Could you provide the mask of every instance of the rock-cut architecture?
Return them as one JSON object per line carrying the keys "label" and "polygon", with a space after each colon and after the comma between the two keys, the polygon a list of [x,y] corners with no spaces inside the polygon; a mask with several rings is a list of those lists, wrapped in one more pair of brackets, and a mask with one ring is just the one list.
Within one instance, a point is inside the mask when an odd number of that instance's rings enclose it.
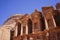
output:
{"label": "rock-cut architecture", "polygon": [[55,10],[52,6],[42,7],[42,12],[38,11],[37,9],[29,15],[30,14],[20,15],[22,14],[17,14],[13,15],[6,20],[0,28],[0,40],[60,40],[60,3],[58,3],[56,4],[56,8]]}

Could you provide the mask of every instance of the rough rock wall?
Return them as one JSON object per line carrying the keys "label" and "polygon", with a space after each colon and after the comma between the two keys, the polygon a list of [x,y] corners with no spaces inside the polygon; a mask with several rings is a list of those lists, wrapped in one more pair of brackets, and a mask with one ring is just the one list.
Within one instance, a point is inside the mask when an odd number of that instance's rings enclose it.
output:
{"label": "rough rock wall", "polygon": [[0,40],[10,40],[10,30],[2,27],[1,29],[0,27]]}

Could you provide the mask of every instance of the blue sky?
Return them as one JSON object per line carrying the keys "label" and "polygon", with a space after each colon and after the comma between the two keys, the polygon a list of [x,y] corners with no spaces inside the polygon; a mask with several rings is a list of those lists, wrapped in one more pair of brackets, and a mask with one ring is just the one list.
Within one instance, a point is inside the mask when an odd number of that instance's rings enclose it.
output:
{"label": "blue sky", "polygon": [[40,8],[43,6],[51,6],[51,5],[55,8],[56,3],[58,3],[59,2],[60,4],[60,0],[0,0],[0,25],[2,25],[3,24],[6,19],[7,21],[7,18],[10,18],[8,17],[14,14],[23,14],[27,13],[30,14],[36,9],[40,10],[39,11],[43,10]]}

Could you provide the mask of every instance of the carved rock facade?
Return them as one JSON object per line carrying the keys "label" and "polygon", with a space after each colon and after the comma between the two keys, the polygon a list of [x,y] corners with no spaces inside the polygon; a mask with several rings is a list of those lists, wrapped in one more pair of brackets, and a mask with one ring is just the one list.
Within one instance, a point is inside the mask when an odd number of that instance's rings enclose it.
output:
{"label": "carved rock facade", "polygon": [[56,10],[53,10],[55,9],[51,6],[47,7],[42,7],[42,12],[40,12],[37,10],[34,11],[31,15],[27,14],[24,15],[16,14],[7,19],[7,21],[5,21],[5,22],[0,29],[0,40],[60,40],[60,3],[57,3],[56,6]]}

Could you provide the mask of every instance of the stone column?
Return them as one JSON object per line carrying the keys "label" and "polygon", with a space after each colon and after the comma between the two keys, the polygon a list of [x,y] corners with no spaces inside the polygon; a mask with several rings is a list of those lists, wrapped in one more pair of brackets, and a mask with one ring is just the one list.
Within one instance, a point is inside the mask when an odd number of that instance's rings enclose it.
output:
{"label": "stone column", "polygon": [[[45,17],[45,22],[46,30],[49,30],[48,24],[46,19]],[[49,38],[49,33],[47,31],[46,36],[46,40],[50,39]]]}
{"label": "stone column", "polygon": [[[46,30],[49,30],[48,24],[46,19],[45,17],[45,22]],[[46,35],[46,40],[49,40],[49,32],[47,32]]]}
{"label": "stone column", "polygon": [[26,34],[28,34],[28,25],[26,25]]}
{"label": "stone column", "polygon": [[23,25],[21,25],[21,36],[23,33]]}
{"label": "stone column", "polygon": [[52,15],[53,24],[54,22],[54,27],[56,27],[56,24],[53,16]]}
{"label": "stone column", "polygon": [[17,36],[17,25],[15,28],[14,36]]}
{"label": "stone column", "polygon": [[34,35],[34,23],[32,23],[32,32]]}
{"label": "stone column", "polygon": [[49,30],[48,25],[46,18],[45,19],[45,25],[47,30]]}

